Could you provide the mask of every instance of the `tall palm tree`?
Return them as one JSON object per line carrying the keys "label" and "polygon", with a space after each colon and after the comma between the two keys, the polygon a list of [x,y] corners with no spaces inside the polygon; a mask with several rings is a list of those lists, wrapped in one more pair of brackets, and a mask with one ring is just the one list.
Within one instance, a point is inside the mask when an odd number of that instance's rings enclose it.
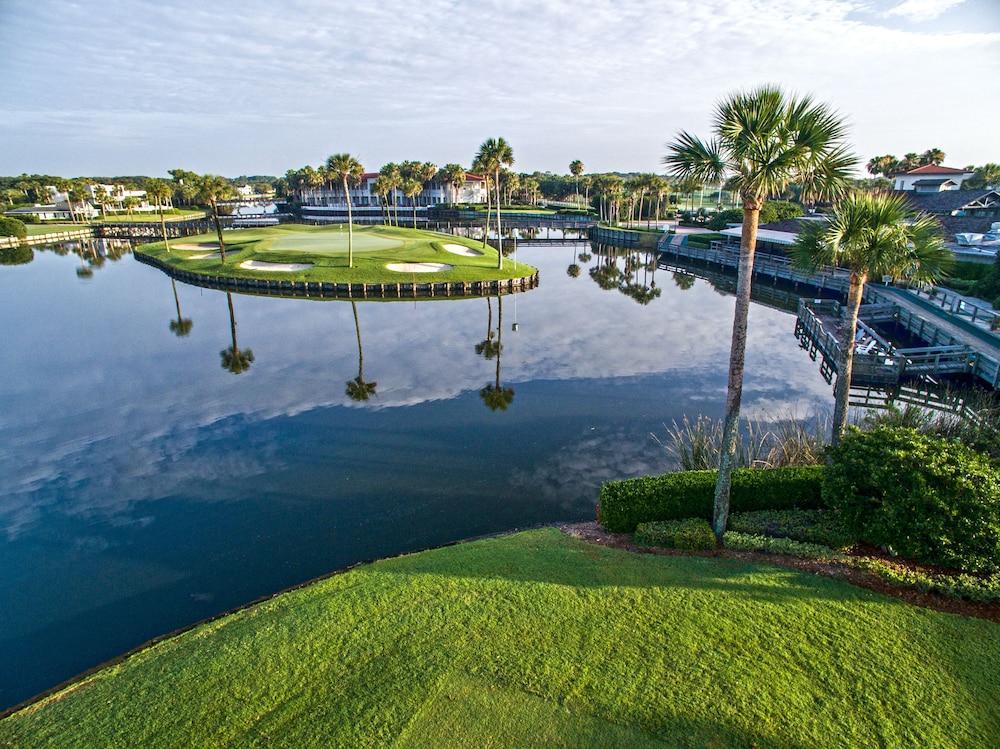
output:
{"label": "tall palm tree", "polygon": [[493,172],[496,194],[496,223],[498,238],[498,270],[503,268],[503,249],[501,219],[500,172],[503,167],[513,165],[514,159],[512,148],[503,137],[486,139],[480,147],[477,158],[489,172]]}
{"label": "tall palm tree", "polygon": [[487,211],[483,237],[483,248],[485,249],[487,245],[491,214],[492,200],[490,189],[490,171],[488,166],[478,154],[472,164],[472,170],[483,177],[485,187]]}
{"label": "tall palm tree", "polygon": [[389,194],[394,190],[394,182],[388,177],[380,173],[376,179],[373,187],[375,192],[379,196],[382,209],[384,223],[388,225],[391,220],[388,209],[388,202]]}
{"label": "tall palm tree", "polygon": [[575,177],[575,192],[578,202],[580,194],[579,192],[580,180],[580,175],[582,175],[584,169],[584,165],[582,161],[577,159],[570,162],[569,167],[570,173]]}
{"label": "tall palm tree", "polygon": [[365,381],[363,370],[363,352],[359,320],[356,302],[351,302],[354,318],[358,348],[358,376],[346,383],[346,393],[353,401],[367,401],[376,394],[377,382]]}
{"label": "tall palm tree", "polygon": [[502,327],[502,296],[498,295],[498,316],[497,339],[495,346],[492,350],[496,357],[495,382],[486,386],[480,390],[480,396],[486,406],[492,411],[505,411],[509,406],[514,398],[515,392],[513,388],[504,388],[501,384]]}
{"label": "tall palm tree", "polygon": [[850,283],[840,346],[839,372],[835,389],[832,442],[836,446],[847,426],[849,398],[858,315],[866,282],[873,277],[891,276],[919,283],[933,283],[945,276],[953,263],[953,257],[944,245],[937,220],[932,215],[915,213],[904,196],[887,192],[852,192],[836,204],[830,223],[806,222],[805,230],[798,236],[791,253],[796,264],[810,270],[836,265],[850,270]]}
{"label": "tall palm tree", "polygon": [[594,182],[593,178],[590,176],[584,176],[581,181],[584,187],[585,193],[585,202],[588,207],[590,206],[590,190]]}
{"label": "tall palm tree", "polygon": [[914,152],[910,152],[905,154],[899,165],[901,171],[907,172],[919,166],[920,166],[920,155]]}
{"label": "tall palm tree", "polygon": [[189,335],[193,327],[193,321],[189,318],[183,318],[175,280],[171,278],[177,316],[177,320],[171,320],[169,324],[169,328],[176,336],[181,337]]}
{"label": "tall palm tree", "polygon": [[216,175],[204,175],[197,178],[197,196],[199,201],[210,206],[213,220],[216,229],[220,252],[221,263],[225,264],[225,247],[218,206],[218,202],[232,197],[233,191],[231,183],[223,177]]}
{"label": "tall palm tree", "polygon": [[412,226],[416,229],[416,204],[417,198],[423,189],[423,184],[418,178],[410,177],[403,180],[401,185],[401,189],[405,197],[410,200],[412,209]]}
{"label": "tall palm tree", "polygon": [[101,212],[102,218],[107,219],[107,213],[106,209],[110,198],[108,191],[103,185],[97,185],[94,191],[94,199],[98,206]]}
{"label": "tall palm tree", "polygon": [[398,165],[390,162],[380,169],[379,175],[385,179],[385,183],[390,187],[392,195],[393,210],[395,225],[399,226],[398,205],[398,191],[402,182],[402,176]]}
{"label": "tall palm tree", "polygon": [[354,156],[345,153],[331,155],[326,162],[326,169],[331,176],[341,182],[347,204],[348,216],[349,256],[349,268],[353,268],[353,235],[352,202],[350,191],[350,184],[359,182],[364,172],[363,166]]}
{"label": "tall palm tree", "polygon": [[228,371],[234,374],[240,374],[248,370],[255,359],[253,351],[249,349],[240,350],[237,340],[237,328],[231,292],[226,292],[230,320],[231,334],[231,346],[220,352],[221,366]]}
{"label": "tall palm tree", "polygon": [[461,187],[465,184],[467,175],[465,168],[459,164],[452,163],[446,165],[440,170],[443,181],[451,187],[453,196],[452,203],[459,203],[458,197]]}
{"label": "tall palm tree", "polygon": [[157,206],[161,227],[164,244],[168,253],[170,250],[163,211],[164,203],[170,199],[172,191],[170,186],[165,180],[159,179],[153,179],[147,183],[146,188],[147,198],[154,200]]}
{"label": "tall palm tree", "polygon": [[732,333],[725,418],[713,514],[713,529],[720,544],[727,524],[733,459],[738,433],[752,277],[760,210],[767,198],[782,193],[789,184],[807,179],[810,196],[815,199],[830,199],[845,193],[853,161],[844,142],[846,126],[842,118],[826,105],[816,103],[809,97],[789,97],[776,87],[767,86],[731,95],[717,105],[714,120],[714,138],[707,142],[687,132],[679,133],[664,160],[676,177],[721,184],[727,179],[740,193],[743,210],[735,312]]}

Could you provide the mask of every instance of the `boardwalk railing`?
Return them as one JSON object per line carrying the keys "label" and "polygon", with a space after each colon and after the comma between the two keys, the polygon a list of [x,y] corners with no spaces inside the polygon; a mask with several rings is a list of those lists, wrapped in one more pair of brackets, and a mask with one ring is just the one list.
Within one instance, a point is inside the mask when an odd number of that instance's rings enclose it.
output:
{"label": "boardwalk railing", "polygon": [[956,293],[940,287],[909,287],[908,291],[919,299],[924,300],[949,313],[987,330],[994,330],[994,327],[1000,319],[1000,312],[985,307],[977,304]]}
{"label": "boardwalk railing", "polygon": [[15,237],[0,237],[0,248],[4,248],[17,246],[21,244],[31,245],[44,244],[86,238],[93,236],[92,230],[88,227],[84,227],[79,229],[26,236],[23,240]]}

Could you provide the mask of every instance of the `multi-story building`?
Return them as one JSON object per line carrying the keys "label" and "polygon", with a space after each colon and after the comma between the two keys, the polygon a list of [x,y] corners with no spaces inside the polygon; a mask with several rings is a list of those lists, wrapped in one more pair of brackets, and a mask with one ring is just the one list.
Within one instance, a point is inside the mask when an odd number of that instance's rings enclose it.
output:
{"label": "multi-story building", "polygon": [[[412,200],[397,189],[388,196],[388,210],[395,206],[399,212],[401,224],[411,220],[416,211],[417,221],[426,221],[427,209],[433,206],[456,203],[486,203],[486,191],[485,178],[467,172],[465,184],[457,188],[437,177],[425,183],[423,190]],[[347,222],[347,204],[343,189],[339,184],[315,188],[305,188],[296,192],[301,208],[301,214],[304,219],[322,222]],[[386,210],[381,197],[374,190],[379,173],[365,173],[356,184],[349,188],[353,220],[359,223],[382,223]]]}

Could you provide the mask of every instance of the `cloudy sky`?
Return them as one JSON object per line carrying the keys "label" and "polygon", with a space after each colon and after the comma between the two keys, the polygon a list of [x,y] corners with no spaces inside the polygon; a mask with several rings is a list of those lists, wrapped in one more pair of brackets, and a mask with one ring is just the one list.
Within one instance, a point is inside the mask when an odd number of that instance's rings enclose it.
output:
{"label": "cloudy sky", "polygon": [[680,128],[705,131],[715,99],[733,89],[771,81],[828,101],[848,115],[859,156],[942,148],[953,166],[1000,160],[995,124],[1000,120],[1000,4],[995,0],[653,0],[627,3],[608,0],[361,2],[192,2],[0,0],[0,173],[161,174],[173,166],[228,174],[277,174],[346,149],[372,169],[389,160],[468,161],[483,138],[503,134],[514,146],[518,169],[565,171],[569,159],[582,158],[588,170],[655,170],[667,139]]}

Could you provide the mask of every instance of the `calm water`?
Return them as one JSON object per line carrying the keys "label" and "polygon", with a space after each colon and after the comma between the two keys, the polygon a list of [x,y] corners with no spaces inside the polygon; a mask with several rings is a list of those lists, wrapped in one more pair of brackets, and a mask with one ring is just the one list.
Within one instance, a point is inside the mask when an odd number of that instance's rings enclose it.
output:
{"label": "calm water", "polygon": [[[492,321],[495,343],[500,310],[496,299],[357,304],[365,381],[378,384],[371,399],[356,403],[345,394],[347,383],[358,376],[358,342],[351,303],[232,296],[240,349],[255,355],[247,370],[238,376],[222,368],[220,353],[232,345],[227,294],[177,284],[182,319],[193,322],[188,336],[175,335],[175,299],[169,277],[126,256],[79,278],[80,258],[37,251],[31,264],[0,268],[0,372],[0,707],[12,704],[160,634],[345,565],[473,536],[554,521],[592,518],[597,487],[604,479],[667,469],[670,461],[649,435],[685,414],[721,415],[733,298],[700,279],[685,290],[663,268],[655,273],[662,295],[644,307],[616,290],[603,291],[587,272],[601,260],[595,254],[574,279],[566,269],[590,244],[520,246],[517,258],[541,267],[541,288],[502,300],[501,387],[514,390],[507,410],[487,409],[479,390],[497,381],[497,362],[476,352]],[[757,303],[752,310],[745,397],[749,411],[827,408],[831,390],[793,336],[794,314]]]}

